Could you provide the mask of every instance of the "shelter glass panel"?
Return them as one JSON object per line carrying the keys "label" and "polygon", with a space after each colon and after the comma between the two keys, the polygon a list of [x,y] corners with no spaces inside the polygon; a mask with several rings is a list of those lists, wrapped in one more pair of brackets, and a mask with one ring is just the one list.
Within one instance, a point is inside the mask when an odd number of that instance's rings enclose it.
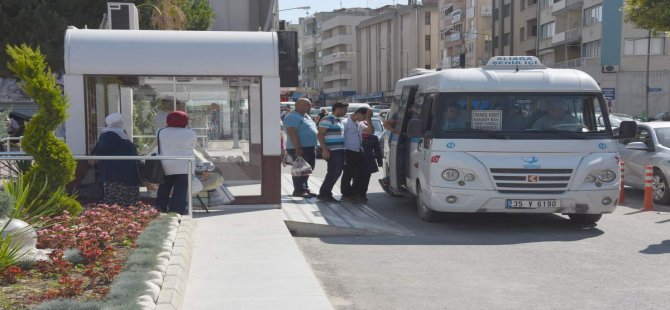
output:
{"label": "shelter glass panel", "polygon": [[197,139],[196,156],[199,161],[211,161],[218,168],[208,176],[224,182],[235,196],[261,196],[261,158],[262,154],[261,139],[261,98],[259,77],[165,76],[86,76],[87,139],[89,153],[94,146],[101,129],[105,126],[104,119],[106,115],[115,112],[123,113],[126,124],[126,130],[141,154],[150,154],[156,151],[156,132],[166,126],[165,118],[169,112],[178,110],[187,112],[189,116],[189,128],[196,132]]}

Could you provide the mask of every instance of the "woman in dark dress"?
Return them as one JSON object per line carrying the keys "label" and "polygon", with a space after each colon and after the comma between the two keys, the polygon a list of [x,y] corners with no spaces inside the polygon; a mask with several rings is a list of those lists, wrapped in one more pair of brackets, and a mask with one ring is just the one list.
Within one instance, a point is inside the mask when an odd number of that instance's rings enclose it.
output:
{"label": "woman in dark dress", "polygon": [[[139,186],[140,182],[138,160],[100,160],[98,163],[104,188],[103,202],[107,204],[115,204],[123,206],[133,205],[139,201]],[[119,113],[111,113],[105,120],[107,127],[102,129],[97,143],[93,151],[93,155],[108,156],[137,156],[136,146],[132,142],[124,129],[124,123],[123,116]]]}

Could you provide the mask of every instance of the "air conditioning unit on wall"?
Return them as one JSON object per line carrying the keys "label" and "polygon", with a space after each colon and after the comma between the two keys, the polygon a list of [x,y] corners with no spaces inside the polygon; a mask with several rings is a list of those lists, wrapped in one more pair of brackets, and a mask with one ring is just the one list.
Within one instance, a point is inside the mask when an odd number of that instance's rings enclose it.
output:
{"label": "air conditioning unit on wall", "polygon": [[619,65],[602,65],[602,72],[605,73],[615,73],[619,71]]}
{"label": "air conditioning unit on wall", "polygon": [[124,3],[108,2],[107,7],[108,29],[118,29],[135,30],[139,30],[139,24],[138,11],[133,3]]}

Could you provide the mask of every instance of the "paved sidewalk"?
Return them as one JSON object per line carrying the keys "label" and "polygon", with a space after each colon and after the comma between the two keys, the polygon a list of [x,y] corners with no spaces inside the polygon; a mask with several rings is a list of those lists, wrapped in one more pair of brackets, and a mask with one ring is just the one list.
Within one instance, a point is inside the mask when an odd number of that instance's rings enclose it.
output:
{"label": "paved sidewalk", "polygon": [[213,209],[210,213],[195,213],[194,217],[197,224],[193,253],[183,306],[184,309],[332,309],[327,297],[289,232],[284,223],[281,211],[273,206],[227,206],[222,208]]}

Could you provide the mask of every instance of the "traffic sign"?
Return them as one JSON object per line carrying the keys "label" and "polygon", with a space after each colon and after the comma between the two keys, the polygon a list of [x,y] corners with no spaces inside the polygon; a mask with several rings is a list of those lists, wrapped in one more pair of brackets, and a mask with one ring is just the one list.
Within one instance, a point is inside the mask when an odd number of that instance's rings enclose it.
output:
{"label": "traffic sign", "polygon": [[662,90],[662,88],[649,88],[649,92],[661,92]]}
{"label": "traffic sign", "polygon": [[602,92],[604,97],[610,99],[615,99],[615,88],[602,88]]}

